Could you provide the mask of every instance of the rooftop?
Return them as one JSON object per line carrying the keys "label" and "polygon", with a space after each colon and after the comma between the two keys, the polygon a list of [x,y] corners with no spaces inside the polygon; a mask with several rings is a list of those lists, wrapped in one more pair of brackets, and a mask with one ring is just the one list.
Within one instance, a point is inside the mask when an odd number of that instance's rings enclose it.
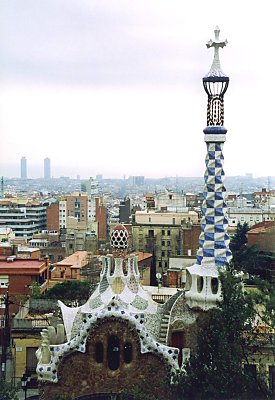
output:
{"label": "rooftop", "polygon": [[67,257],[61,261],[56,264],[56,266],[70,266],[76,268],[80,268],[84,267],[87,264],[88,260],[88,252],[86,251],[78,251],[73,254]]}
{"label": "rooftop", "polygon": [[4,256],[0,256],[0,274],[17,275],[21,275],[38,274],[44,271],[47,267],[44,261],[36,259],[18,259],[10,257]]}

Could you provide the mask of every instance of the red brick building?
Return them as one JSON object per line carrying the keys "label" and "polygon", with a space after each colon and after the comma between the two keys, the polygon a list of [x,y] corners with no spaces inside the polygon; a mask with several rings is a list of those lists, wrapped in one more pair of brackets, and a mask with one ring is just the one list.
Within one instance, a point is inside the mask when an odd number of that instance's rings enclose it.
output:
{"label": "red brick building", "polygon": [[273,221],[265,221],[255,225],[248,231],[247,238],[248,242],[248,246],[252,246],[255,245],[259,248],[258,249],[263,251],[274,252],[275,255],[275,222]]}
{"label": "red brick building", "polygon": [[106,241],[107,239],[107,211],[106,207],[102,204],[102,202],[100,198],[96,198],[96,221],[98,224],[98,240],[101,241]]}
{"label": "red brick building", "polygon": [[[38,284],[42,293],[48,289],[49,267],[47,260],[45,261],[30,259],[17,259],[16,256],[0,256],[0,296],[4,295],[8,292],[10,297],[14,299],[14,303],[10,307],[10,313],[15,313],[19,310],[20,297],[24,296],[28,296],[32,294],[33,286],[32,286],[34,282]],[[3,314],[4,309],[0,307],[0,314]]]}
{"label": "red brick building", "polygon": [[182,231],[182,241],[183,255],[186,256],[195,256],[197,252],[197,250],[199,246],[199,238],[201,231],[201,229],[200,224],[191,224],[184,226],[184,227]]}
{"label": "red brick building", "polygon": [[57,202],[49,205],[47,209],[47,230],[52,231],[59,231],[59,202]]}

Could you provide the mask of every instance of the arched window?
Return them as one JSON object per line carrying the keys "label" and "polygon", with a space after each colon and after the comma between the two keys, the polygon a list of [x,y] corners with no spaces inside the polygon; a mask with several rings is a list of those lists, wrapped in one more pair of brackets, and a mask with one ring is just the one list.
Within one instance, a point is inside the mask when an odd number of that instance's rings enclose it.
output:
{"label": "arched window", "polygon": [[219,282],[217,278],[211,278],[211,289],[213,294],[217,294],[219,286]]}
{"label": "arched window", "polygon": [[104,350],[103,343],[101,342],[97,342],[95,346],[95,359],[97,363],[102,363],[103,361]]}
{"label": "arched window", "polygon": [[202,291],[204,283],[204,280],[202,276],[198,276],[197,279],[197,291],[200,293]]}
{"label": "arched window", "polygon": [[112,370],[116,370],[119,368],[120,360],[120,346],[118,337],[114,335],[109,336],[107,353],[108,363],[108,367]]}
{"label": "arched window", "polygon": [[127,341],[124,345],[124,362],[127,363],[131,363],[132,359],[132,344],[128,342]]}

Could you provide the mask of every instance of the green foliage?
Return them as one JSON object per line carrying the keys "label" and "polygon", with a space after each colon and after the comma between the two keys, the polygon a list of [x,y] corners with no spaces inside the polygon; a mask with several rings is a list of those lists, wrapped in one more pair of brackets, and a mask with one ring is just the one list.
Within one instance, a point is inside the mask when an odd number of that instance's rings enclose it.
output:
{"label": "green foliage", "polygon": [[241,225],[239,221],[237,225],[236,231],[230,242],[230,248],[233,253],[234,253],[242,249],[247,243],[247,232],[249,231],[249,227],[247,223],[242,224]]}
{"label": "green foliage", "polygon": [[250,294],[251,298],[252,298],[256,309],[258,305],[262,305],[261,310],[261,318],[265,324],[271,328],[275,329],[275,316],[274,312],[275,308],[275,285],[267,281],[256,277],[253,283],[256,285],[258,290]]}
{"label": "green foliage", "polygon": [[40,289],[40,285],[36,282],[33,282],[32,285],[32,291],[31,298],[32,298],[36,299],[41,297]]}
{"label": "green foliage", "polygon": [[48,290],[49,291],[45,294],[44,298],[54,299],[67,300],[65,299],[76,300],[84,300],[88,299],[90,292],[90,286],[88,282],[84,281],[64,281],[64,282],[56,284],[55,286]]}
{"label": "green foliage", "polygon": [[238,223],[236,231],[230,242],[230,247],[233,256],[232,260],[232,264],[235,270],[247,272],[248,274],[252,276],[256,275],[263,279],[271,281],[274,270],[275,260],[274,256],[271,252],[267,252],[261,251],[255,246],[247,247],[247,232],[249,231],[249,227],[247,223],[242,224]]}
{"label": "green foliage", "polygon": [[190,358],[190,362],[186,369],[186,373],[182,378],[180,386],[181,393],[184,399],[218,399],[262,399],[267,398],[267,393],[264,384],[257,378],[249,376],[245,374],[242,366],[243,359],[247,359],[248,340],[250,339],[246,332],[252,332],[252,324],[255,319],[254,299],[251,295],[244,292],[240,280],[229,271],[225,271],[220,274],[223,298],[218,307],[207,312],[200,321],[198,326],[197,345],[197,353]]}
{"label": "green foliage", "polygon": [[3,400],[18,400],[18,398],[16,395],[17,390],[12,384],[8,383],[1,379],[0,380],[0,399]]}

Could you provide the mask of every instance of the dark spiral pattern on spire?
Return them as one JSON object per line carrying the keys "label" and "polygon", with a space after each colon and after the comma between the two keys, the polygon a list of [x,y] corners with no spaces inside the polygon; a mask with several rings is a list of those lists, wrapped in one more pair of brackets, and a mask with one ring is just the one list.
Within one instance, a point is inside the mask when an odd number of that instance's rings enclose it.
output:
{"label": "dark spiral pattern on spire", "polygon": [[215,96],[208,96],[207,115],[207,126],[223,126],[224,122],[224,101],[222,96],[218,95],[213,95]]}

